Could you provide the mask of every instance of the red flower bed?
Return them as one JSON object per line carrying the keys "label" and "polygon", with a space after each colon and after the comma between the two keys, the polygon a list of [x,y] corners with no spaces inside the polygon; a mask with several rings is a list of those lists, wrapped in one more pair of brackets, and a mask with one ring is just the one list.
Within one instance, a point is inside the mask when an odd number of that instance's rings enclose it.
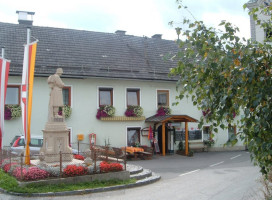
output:
{"label": "red flower bed", "polygon": [[74,176],[86,175],[87,173],[87,168],[82,166],[70,165],[68,165],[64,170],[64,174],[67,176],[71,177]]}
{"label": "red flower bed", "polygon": [[77,154],[75,156],[74,154],[74,159],[83,160],[84,160],[84,156]]}
{"label": "red flower bed", "polygon": [[10,170],[11,166],[16,165],[18,164],[16,163],[9,163],[4,165],[3,169],[6,173]]}
{"label": "red flower bed", "polygon": [[100,163],[100,171],[105,173],[108,172],[114,172],[121,171],[123,170],[123,166],[121,164],[117,163],[108,163],[104,161]]}

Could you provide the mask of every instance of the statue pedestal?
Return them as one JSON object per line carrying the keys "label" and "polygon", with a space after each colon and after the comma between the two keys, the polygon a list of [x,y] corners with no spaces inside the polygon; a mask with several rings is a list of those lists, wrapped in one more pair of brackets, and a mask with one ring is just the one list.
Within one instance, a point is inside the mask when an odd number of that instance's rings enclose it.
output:
{"label": "statue pedestal", "polygon": [[46,127],[45,125],[45,130],[43,130],[43,146],[40,151],[41,154],[42,152],[45,156],[45,161],[46,163],[59,162],[60,160],[60,150],[62,154],[62,161],[72,161],[73,159],[72,149],[69,146],[69,131],[66,126],[65,122],[57,121],[59,122],[47,122]]}

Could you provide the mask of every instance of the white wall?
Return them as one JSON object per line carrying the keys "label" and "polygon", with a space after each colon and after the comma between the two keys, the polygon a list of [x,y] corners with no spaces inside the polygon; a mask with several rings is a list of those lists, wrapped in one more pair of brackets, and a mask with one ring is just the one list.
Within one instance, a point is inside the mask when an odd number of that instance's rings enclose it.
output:
{"label": "white wall", "polygon": [[[127,127],[149,127],[150,124],[148,124],[143,121],[105,121],[97,120],[96,117],[97,108],[98,104],[97,91],[99,87],[113,87],[113,103],[116,110],[116,116],[123,116],[126,108],[126,88],[141,88],[141,105],[144,111],[144,115],[146,118],[156,114],[157,106],[156,102],[157,94],[157,90],[169,90],[170,106],[172,110],[172,114],[183,114],[188,115],[194,118],[199,119],[203,112],[197,110],[189,99],[183,99],[178,106],[172,106],[172,103],[175,102],[176,92],[176,83],[174,82],[137,81],[127,80],[116,80],[92,78],[93,79],[72,79],[62,78],[62,80],[65,84],[72,87],[72,115],[66,120],[67,126],[72,128],[73,132],[72,142],[77,142],[77,134],[85,134],[84,143],[89,143],[88,134],[93,133],[97,133],[97,144],[104,145],[104,141],[109,139],[112,146],[116,146],[118,147],[126,145],[126,137]],[[33,93],[33,104],[31,134],[34,135],[42,135],[42,131],[47,121],[49,96],[49,88],[47,84],[47,78],[35,77]],[[22,134],[22,118],[5,121],[5,134],[3,140],[3,145],[8,145],[14,136]],[[228,137],[227,130],[220,130],[219,134],[215,136],[216,146],[221,146],[227,141]],[[21,77],[9,77],[9,84],[20,84],[21,80]],[[149,144],[146,136],[142,136],[141,141],[142,145],[146,145]],[[197,128],[198,123],[189,123],[189,128],[193,127]]]}

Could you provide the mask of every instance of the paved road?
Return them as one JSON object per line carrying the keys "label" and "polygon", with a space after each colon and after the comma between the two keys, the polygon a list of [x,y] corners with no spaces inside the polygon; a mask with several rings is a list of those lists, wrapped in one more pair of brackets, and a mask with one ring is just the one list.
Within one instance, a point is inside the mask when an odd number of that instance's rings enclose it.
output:
{"label": "paved road", "polygon": [[4,194],[0,194],[0,199],[6,200],[31,199],[36,199],[47,200],[51,199],[58,200],[83,200],[87,199],[100,200],[128,200],[126,199],[133,200],[152,200],[154,199],[159,200],[163,199],[174,200],[229,200],[260,200],[260,188],[261,186],[257,180],[260,176],[259,169],[253,166],[250,160],[249,154],[245,151],[234,152],[209,152],[197,153],[192,157],[187,157],[176,155],[172,155],[163,157],[159,156],[155,156],[153,160],[145,161],[132,161],[128,163],[142,166],[160,174],[162,178],[160,181],[150,185],[134,188],[115,191],[77,196],[55,197],[31,198],[16,197]]}

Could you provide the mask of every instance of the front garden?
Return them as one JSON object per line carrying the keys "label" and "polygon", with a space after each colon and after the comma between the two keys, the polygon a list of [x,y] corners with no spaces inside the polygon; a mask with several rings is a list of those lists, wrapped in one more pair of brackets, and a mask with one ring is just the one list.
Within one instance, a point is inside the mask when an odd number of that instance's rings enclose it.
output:
{"label": "front garden", "polygon": [[59,153],[60,158],[59,162],[45,163],[42,158],[40,161],[41,155],[31,155],[30,165],[25,165],[24,162],[25,157],[23,155],[17,156],[12,155],[10,149],[4,149],[1,151],[0,168],[1,166],[0,175],[0,187],[5,190],[13,192],[25,193],[46,192],[66,191],[100,187],[123,184],[128,184],[135,181],[129,179],[129,172],[126,172],[126,161],[125,154],[121,149],[115,148],[111,148],[108,146],[93,146],[92,148],[84,152],[80,152],[80,154],[73,155],[73,160],[68,162],[62,162],[62,156],[68,156],[61,153]]}

